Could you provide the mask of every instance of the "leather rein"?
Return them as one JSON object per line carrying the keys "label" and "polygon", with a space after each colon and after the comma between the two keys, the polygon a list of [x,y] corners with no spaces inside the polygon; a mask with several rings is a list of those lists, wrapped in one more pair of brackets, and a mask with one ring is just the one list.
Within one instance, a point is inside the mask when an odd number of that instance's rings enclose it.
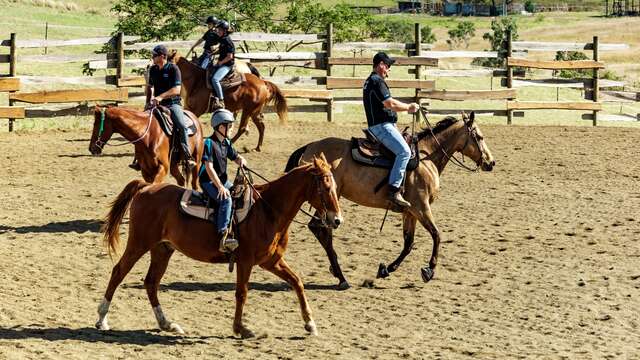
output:
{"label": "leather rein", "polygon": [[144,138],[148,134],[152,121],[154,107],[150,108],[149,115],[148,123],[145,130],[141,136],[134,140],[121,143],[117,144],[107,144],[108,140],[105,141],[101,140],[101,137],[104,132],[104,126],[106,119],[105,113],[107,108],[101,108],[100,125],[98,134],[97,139],[94,144],[103,151],[104,146],[108,145],[111,146],[121,146],[130,144],[134,144],[138,142]]}

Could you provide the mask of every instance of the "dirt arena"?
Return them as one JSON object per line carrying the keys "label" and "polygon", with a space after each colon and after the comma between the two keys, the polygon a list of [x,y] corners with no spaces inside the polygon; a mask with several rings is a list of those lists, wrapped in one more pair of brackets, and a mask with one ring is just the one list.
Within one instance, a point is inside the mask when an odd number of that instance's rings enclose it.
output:
{"label": "dirt arena", "polygon": [[[303,279],[320,335],[307,337],[295,295],[280,279],[260,269],[254,270],[245,315],[246,322],[260,337],[244,341],[232,337],[235,274],[227,273],[226,266],[197,263],[180,254],[173,255],[159,298],[168,317],[185,328],[185,337],[159,332],[142,283],[150,258],[143,257],[116,292],[109,314],[111,332],[95,331],[96,309],[103,295],[113,264],[101,242],[100,221],[114,196],[137,174],[127,167],[132,157],[133,146],[108,148],[102,157],[91,157],[88,152],[89,130],[0,134],[1,199],[0,222],[0,358],[195,358],[199,356],[260,359],[279,358],[408,359],[433,358],[640,358],[640,193],[639,128],[494,126],[484,125],[482,129],[498,164],[492,173],[468,173],[449,164],[443,175],[441,192],[433,207],[436,222],[442,232],[441,256],[434,280],[423,284],[418,269],[428,262],[433,242],[424,229],[418,228],[415,248],[399,270],[386,280],[375,280],[373,289],[362,284],[375,276],[379,262],[391,262],[399,253],[402,245],[400,216],[391,214],[382,233],[377,232],[384,212],[341,201],[346,222],[336,232],[336,248],[351,290],[334,291],[337,282],[329,273],[324,251],[305,227],[294,223],[287,260]],[[360,126],[305,122],[279,126],[269,122],[264,152],[246,154],[251,167],[273,179],[280,174],[290,153],[301,144],[327,136],[358,134]],[[255,145],[255,137],[241,139],[239,147]]]}

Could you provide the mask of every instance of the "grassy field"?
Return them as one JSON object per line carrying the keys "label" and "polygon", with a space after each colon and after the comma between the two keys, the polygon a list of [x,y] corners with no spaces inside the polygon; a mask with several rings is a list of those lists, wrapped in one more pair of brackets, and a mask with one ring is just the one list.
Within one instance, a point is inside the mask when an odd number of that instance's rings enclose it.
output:
{"label": "grassy field", "polygon": [[[626,51],[601,53],[601,59],[607,63],[607,69],[631,86],[640,86],[640,64],[636,63],[640,55],[640,22],[635,18],[602,18],[598,12],[571,12],[567,13],[543,13],[530,16],[516,16],[519,28],[520,39],[534,41],[590,42],[594,35],[599,35],[601,43],[627,43],[631,48]],[[12,1],[0,0],[0,5],[4,7],[4,16],[0,21],[4,26],[0,27],[0,39],[8,38],[11,32],[16,32],[19,39],[44,39],[45,23],[49,23],[49,39],[68,39],[99,36],[106,36],[112,32],[115,18],[108,13],[111,6],[109,1],[86,0],[73,2],[75,6],[69,6],[69,2],[54,2],[48,6],[44,2],[21,0]],[[455,26],[460,21],[473,21],[476,27],[476,34],[470,43],[469,50],[485,50],[489,48],[488,42],[482,39],[482,34],[490,30],[491,17],[467,17],[463,18],[405,14],[392,14],[387,16],[415,21],[432,28],[437,38],[435,50],[447,50],[447,31]],[[21,61],[18,66],[18,75],[69,76],[82,76],[82,62],[67,64],[51,64]],[[565,111],[529,111],[525,117],[515,119],[516,123],[537,124],[567,123],[589,125],[588,121],[580,120],[579,112]],[[545,88],[525,88],[519,90],[519,100],[580,100],[581,92],[577,90]],[[37,119],[25,119],[16,123],[18,129],[39,129],[90,126],[85,119],[71,117],[45,120]],[[438,89],[488,89],[492,87],[490,78],[438,78],[436,85]],[[432,108],[459,108],[463,106],[467,109],[503,108],[501,103],[480,102],[450,103],[433,101]],[[48,55],[73,55],[88,54],[98,49],[98,46],[48,48]],[[336,116],[337,121],[363,121],[360,106],[344,105]],[[640,113],[640,107],[635,104],[605,103],[606,113]],[[334,68],[337,76],[365,76],[370,70],[366,67],[343,66]],[[322,71],[289,68],[285,70],[278,69],[276,75],[324,75]],[[468,61],[442,61],[440,67],[450,69],[470,67]],[[391,78],[408,78],[413,77],[400,67],[395,67]],[[294,119],[323,119],[325,114],[294,114]],[[20,49],[17,56],[43,54],[44,49]],[[553,59],[554,53],[530,53],[529,58]],[[361,90],[336,91],[337,95],[358,96]],[[390,6],[387,1],[369,1],[357,4]],[[412,95],[413,90],[394,90],[394,96]],[[504,118],[483,117],[483,121],[505,122]],[[0,104],[6,104],[6,95],[0,94]],[[2,63],[0,73],[7,72],[8,66]],[[493,88],[499,87],[499,79],[493,79]],[[633,123],[612,123],[605,123],[616,126],[620,124],[637,125]],[[95,75],[104,75],[105,71],[98,71]],[[0,126],[0,131],[6,131],[6,126]],[[25,90],[34,90],[26,85]],[[354,55],[348,52],[345,56]],[[324,5],[332,5],[330,1]],[[52,85],[44,88],[56,87]]]}

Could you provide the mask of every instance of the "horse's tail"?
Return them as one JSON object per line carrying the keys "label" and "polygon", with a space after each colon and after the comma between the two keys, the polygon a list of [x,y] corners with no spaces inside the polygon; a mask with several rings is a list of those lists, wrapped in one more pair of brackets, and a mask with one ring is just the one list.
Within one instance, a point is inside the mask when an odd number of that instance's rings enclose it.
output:
{"label": "horse's tail", "polygon": [[149,184],[142,180],[134,180],[129,183],[112,203],[110,211],[104,220],[104,224],[101,229],[104,233],[104,243],[108,250],[110,256],[113,256],[119,243],[119,228],[123,218],[133,198],[141,189]]}
{"label": "horse's tail", "polygon": [[262,79],[261,73],[259,71],[255,66],[248,62],[246,63],[251,73],[261,79]]}
{"label": "horse's tail", "polygon": [[278,116],[281,123],[286,123],[288,114],[287,103],[283,93],[275,84],[269,81],[264,80],[265,84],[269,88],[271,95],[268,101],[273,101]]}
{"label": "horse's tail", "polygon": [[288,172],[299,165],[299,162],[302,156],[306,150],[308,145],[304,145],[304,146],[294,151],[290,156],[288,160],[285,168],[285,172]]}

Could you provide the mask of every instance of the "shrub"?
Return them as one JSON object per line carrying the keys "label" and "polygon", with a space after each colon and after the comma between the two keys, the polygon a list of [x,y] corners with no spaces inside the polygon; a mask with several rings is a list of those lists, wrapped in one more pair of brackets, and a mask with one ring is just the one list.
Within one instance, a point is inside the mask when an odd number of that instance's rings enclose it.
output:
{"label": "shrub", "polygon": [[[555,56],[555,60],[562,61],[585,60],[589,59],[584,53],[577,51],[558,51]],[[563,78],[580,78],[591,75],[591,70],[587,69],[579,69],[577,70],[564,70],[554,71],[554,75]]]}
{"label": "shrub", "polygon": [[530,13],[534,13],[536,8],[535,3],[531,0],[526,0],[524,4],[524,10]]}

